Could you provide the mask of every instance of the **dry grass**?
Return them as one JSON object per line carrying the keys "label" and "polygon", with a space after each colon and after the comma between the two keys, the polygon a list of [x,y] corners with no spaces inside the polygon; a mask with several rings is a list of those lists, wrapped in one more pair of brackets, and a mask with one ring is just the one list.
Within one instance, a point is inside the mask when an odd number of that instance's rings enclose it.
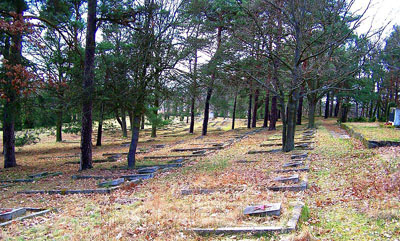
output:
{"label": "dry grass", "polygon": [[377,122],[371,123],[355,123],[351,122],[353,123],[345,123],[345,125],[349,126],[355,130],[357,132],[363,135],[367,140],[384,141],[400,141],[400,131],[394,128],[389,128],[383,127],[378,123]]}

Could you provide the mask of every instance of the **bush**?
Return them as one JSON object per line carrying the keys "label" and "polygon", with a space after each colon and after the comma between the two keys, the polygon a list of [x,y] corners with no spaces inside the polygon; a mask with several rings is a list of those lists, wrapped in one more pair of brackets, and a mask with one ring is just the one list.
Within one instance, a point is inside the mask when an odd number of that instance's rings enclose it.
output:
{"label": "bush", "polygon": [[40,140],[39,136],[40,134],[40,130],[27,130],[16,134],[15,139],[15,146],[20,147],[25,146],[23,145],[35,144],[39,142]]}
{"label": "bush", "polygon": [[79,126],[78,122],[70,122],[72,123],[68,123],[64,125],[63,130],[64,133],[74,134],[78,134],[81,130],[80,125]]}

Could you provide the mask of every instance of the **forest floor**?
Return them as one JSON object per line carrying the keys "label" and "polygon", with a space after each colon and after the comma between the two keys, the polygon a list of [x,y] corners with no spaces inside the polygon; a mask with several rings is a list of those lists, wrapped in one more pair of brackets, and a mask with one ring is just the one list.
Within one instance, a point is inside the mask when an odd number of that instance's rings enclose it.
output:
{"label": "forest floor", "polygon": [[[79,157],[72,156],[79,153],[79,135],[64,135],[68,142],[54,143],[54,136],[43,137],[40,143],[17,149],[18,168],[0,169],[0,179],[24,178],[28,175],[41,172],[63,172],[60,176],[42,178],[30,183],[18,183],[12,186],[0,188],[0,208],[23,207],[54,208],[53,212],[42,216],[13,223],[0,229],[0,239],[13,240],[240,240],[248,239],[271,240],[400,240],[400,175],[399,171],[400,147],[388,147],[368,150],[355,138],[337,138],[345,133],[333,120],[318,120],[318,127],[315,137],[315,148],[310,153],[310,173],[299,173],[302,180],[308,178],[308,190],[299,192],[272,192],[266,188],[277,184],[272,180],[279,176],[275,171],[290,160],[291,153],[267,153],[248,155],[247,151],[276,149],[280,147],[259,147],[271,138],[279,138],[280,128],[276,131],[262,130],[237,141],[223,149],[208,153],[203,157],[197,157],[187,160],[181,168],[175,168],[159,173],[153,178],[136,185],[124,185],[110,194],[77,194],[73,195],[17,194],[19,190],[60,190],[97,188],[98,180],[89,179],[79,180],[71,179],[72,175],[89,175],[118,176],[137,172],[125,169],[126,159],[124,155],[115,162],[95,163],[92,170],[78,172],[79,164],[64,164],[69,161],[78,161]],[[208,137],[200,138],[200,123],[196,124],[196,131],[194,135],[187,134],[188,124],[181,122],[173,124],[166,130],[158,131],[158,138],[150,138],[148,130],[142,131],[139,149],[148,153],[138,155],[138,165],[166,164],[171,160],[145,160],[144,156],[192,154],[189,152],[172,152],[177,148],[190,148],[228,142],[247,132],[245,120],[237,120],[237,130],[230,131],[230,119],[219,118],[211,121]],[[191,228],[203,228],[263,226],[283,226],[291,216],[292,203],[301,201],[305,204],[297,232],[286,234],[269,234],[260,236],[234,235],[201,237],[190,231]],[[105,160],[104,153],[126,153],[128,149],[125,143],[130,139],[121,138],[119,132],[109,131],[105,133],[104,146],[94,148],[94,159]],[[282,211],[279,217],[251,217],[243,215],[243,209],[249,205],[274,203],[282,202]],[[181,190],[217,190],[211,193],[197,193],[182,195]],[[156,144],[166,144],[158,149]],[[297,128],[304,129],[305,125]]]}
{"label": "forest floor", "polygon": [[400,130],[397,128],[392,127],[394,126],[386,126],[382,123],[373,122],[373,123],[366,122],[362,123],[353,122],[349,122],[344,124],[350,127],[355,131],[361,134],[368,140],[389,141],[394,141],[399,142],[400,140]]}

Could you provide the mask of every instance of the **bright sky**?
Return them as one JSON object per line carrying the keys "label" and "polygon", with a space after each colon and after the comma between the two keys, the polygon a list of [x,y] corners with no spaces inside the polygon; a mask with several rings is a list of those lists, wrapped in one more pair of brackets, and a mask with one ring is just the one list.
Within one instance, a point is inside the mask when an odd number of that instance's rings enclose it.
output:
{"label": "bright sky", "polygon": [[[396,25],[400,25],[400,0],[373,0],[370,8],[367,12],[365,16],[365,20],[357,31],[360,35],[362,33],[366,33],[371,26],[372,22],[372,29],[377,29],[380,27],[385,25],[390,22],[384,33],[384,37],[388,36],[392,30],[392,26],[396,24]],[[351,10],[354,12],[358,10],[360,15],[364,11],[368,4],[370,0],[355,0],[354,4]]]}

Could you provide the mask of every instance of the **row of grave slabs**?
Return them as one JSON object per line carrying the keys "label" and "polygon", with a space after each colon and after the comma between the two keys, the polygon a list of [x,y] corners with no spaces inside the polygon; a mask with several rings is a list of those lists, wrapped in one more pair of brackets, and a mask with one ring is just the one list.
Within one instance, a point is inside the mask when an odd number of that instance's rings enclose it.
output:
{"label": "row of grave slabs", "polygon": [[[115,176],[93,175],[73,175],[71,179],[79,180],[86,179],[103,180],[98,183],[98,188],[94,189],[79,189],[71,190],[67,189],[55,190],[28,190],[18,191],[17,194],[57,194],[61,195],[80,194],[91,194],[95,193],[100,194],[107,194],[119,188],[124,184],[129,186],[138,184],[145,180],[154,178],[157,173],[164,172],[176,168],[182,167],[185,162],[188,158],[202,156],[222,149],[252,134],[258,133],[262,129],[258,129],[236,136],[224,143],[205,143],[207,144],[211,144],[211,147],[197,147],[186,149],[173,149],[172,152],[192,151],[193,155],[149,156],[144,158],[149,159],[174,159],[167,164],[148,166],[138,168],[134,174],[122,175],[117,178]],[[0,227],[5,226],[14,222],[43,215],[53,210],[51,209],[46,209],[26,207],[19,207],[15,208],[0,208]],[[39,179],[54,176],[62,175],[62,172],[43,172],[39,173],[33,174],[24,179],[0,180],[1,185],[8,185],[6,184],[13,185],[18,183],[33,182]],[[104,156],[108,156],[108,159],[116,159],[121,157],[125,153],[105,153]],[[159,146],[162,148],[165,146]]]}
{"label": "row of grave slabs", "polygon": [[[281,233],[286,233],[295,230],[299,221],[304,204],[299,201],[289,203],[289,208],[283,209],[282,202],[264,203],[242,207],[242,215],[258,219],[262,216],[268,218],[273,217],[278,219],[285,215],[285,220],[277,221],[277,225],[237,226],[220,227],[204,228],[194,228],[190,230],[200,235],[222,235],[239,234],[243,233],[250,234]],[[297,137],[295,147],[298,152],[290,156],[290,161],[283,164],[280,169],[273,171],[279,176],[273,179],[274,184],[268,187],[269,190],[280,192],[300,192],[306,190],[308,185],[307,175],[306,174],[309,170],[309,160],[307,151],[313,149],[313,141],[315,130],[305,130],[301,137]],[[210,194],[219,190],[202,189],[197,190],[182,190],[181,195]],[[280,138],[271,137],[268,142],[260,145],[262,147],[277,147],[282,145],[276,142]],[[267,150],[249,151],[248,154],[273,153],[280,152],[280,149]],[[242,163],[251,163],[251,161],[242,160],[237,162]],[[282,212],[291,212],[283,215]],[[305,175],[300,175],[301,172]],[[256,221],[254,223],[260,223]]]}

